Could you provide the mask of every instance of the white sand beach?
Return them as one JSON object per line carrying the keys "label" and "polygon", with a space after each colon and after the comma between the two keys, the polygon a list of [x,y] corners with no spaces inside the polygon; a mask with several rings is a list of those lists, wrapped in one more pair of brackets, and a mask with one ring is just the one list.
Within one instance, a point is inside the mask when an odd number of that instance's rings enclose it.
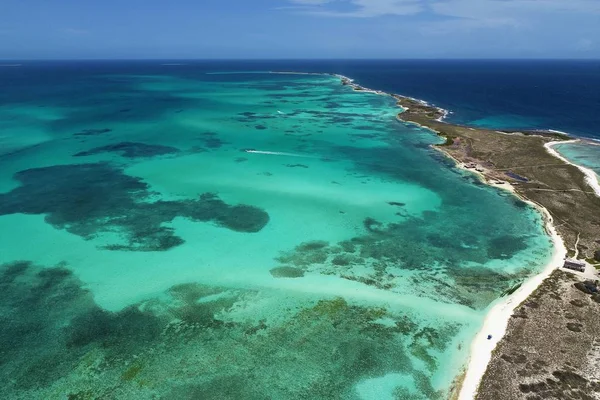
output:
{"label": "white sand beach", "polygon": [[[442,149],[432,146],[455,162],[458,168],[468,171],[476,175],[483,183],[509,192],[537,209],[543,216],[545,223],[545,228],[552,241],[554,250],[551,259],[544,268],[542,272],[526,281],[513,293],[507,297],[499,299],[491,305],[481,329],[471,343],[469,359],[460,388],[458,400],[471,400],[475,397],[478,387],[491,359],[492,353],[496,346],[504,336],[510,319],[515,309],[532,294],[551,273],[562,265],[567,253],[564,243],[553,225],[553,219],[547,209],[520,196],[509,182],[500,183],[493,180],[487,179],[487,170],[481,166],[477,166],[481,171],[467,167]],[[588,183],[600,197],[600,186],[594,172],[583,167],[573,164],[557,153],[551,146],[557,143],[569,143],[565,141],[546,143],[545,148],[553,155],[566,162],[579,168],[586,176]],[[377,94],[390,95],[383,92],[369,89],[356,84],[353,79],[340,75],[335,75],[355,90]],[[438,108],[443,114],[439,121],[447,117],[450,111]],[[410,123],[437,133],[434,129],[412,122]],[[430,105],[422,100],[413,99],[425,105]],[[397,98],[394,94],[390,96]],[[488,335],[492,336],[488,340]]]}
{"label": "white sand beach", "polygon": [[580,142],[577,139],[569,141],[556,141],[550,142],[545,144],[545,147],[549,153],[566,163],[574,166],[584,173],[586,177],[586,181],[596,194],[596,195],[600,197],[600,184],[597,175],[592,170],[573,163],[558,153],[553,147],[558,144],[563,144]]}
{"label": "white sand beach", "polygon": [[[544,216],[546,223],[546,228],[553,241],[554,249],[553,257],[542,272],[524,283],[517,291],[507,298],[492,306],[485,320],[482,328],[473,341],[471,347],[470,359],[459,396],[459,400],[472,400],[475,396],[480,382],[486,370],[494,349],[504,335],[510,318],[516,308],[531,295],[546,278],[557,268],[561,267],[567,252],[564,243],[554,227],[552,217],[545,208],[525,199],[521,199],[536,207]],[[586,175],[586,181],[598,196],[600,196],[600,186],[597,175],[591,170],[571,162],[557,152],[553,147],[557,144],[574,143],[580,141],[576,139],[569,141],[553,141],[544,145],[548,152],[564,162],[576,167]],[[514,193],[514,189],[505,183],[504,188]],[[477,174],[485,181],[483,174]],[[489,334],[492,338],[487,340]]]}
{"label": "white sand beach", "polygon": [[[544,216],[547,230],[552,239],[554,246],[554,253],[552,258],[541,273],[527,280],[515,293],[493,305],[488,313],[481,329],[471,344],[470,358],[459,395],[459,400],[471,400],[475,397],[478,387],[490,361],[493,351],[504,335],[509,321],[515,309],[533,293],[548,276],[557,268],[561,266],[567,253],[564,243],[554,228],[552,218],[546,209],[531,202],[526,201],[540,210]],[[488,340],[488,335],[493,336]]]}
{"label": "white sand beach", "polygon": [[[485,319],[481,329],[471,343],[469,360],[460,389],[458,400],[470,400],[474,399],[479,385],[490,361],[492,353],[496,346],[504,336],[510,319],[515,309],[532,294],[551,273],[562,265],[567,253],[564,243],[554,227],[552,216],[545,208],[518,195],[513,186],[508,183],[497,184],[487,179],[485,173],[469,168],[441,149],[434,147],[453,160],[459,168],[477,175],[480,180],[486,184],[509,192],[536,208],[544,217],[546,231],[552,240],[554,249],[553,256],[541,273],[524,282],[519,289],[509,296],[498,300],[490,309]],[[492,336],[488,341],[488,335]]]}

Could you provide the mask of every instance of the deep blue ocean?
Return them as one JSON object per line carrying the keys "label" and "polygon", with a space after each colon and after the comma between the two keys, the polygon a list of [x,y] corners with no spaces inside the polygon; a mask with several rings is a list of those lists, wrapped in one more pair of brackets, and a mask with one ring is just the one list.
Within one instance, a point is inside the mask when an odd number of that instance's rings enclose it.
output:
{"label": "deep blue ocean", "polygon": [[[370,88],[419,98],[451,111],[449,121],[493,128],[552,129],[590,138],[600,138],[600,61],[548,60],[292,60],[270,61],[147,61],[21,62],[23,66],[16,68],[0,68],[0,104],[25,96],[21,80],[15,78],[26,74],[33,89],[38,81],[46,84],[48,79],[67,80],[71,84],[78,74],[84,75],[95,69],[108,73],[135,73],[160,74],[176,68],[178,74],[192,76],[209,71],[259,71],[276,70],[337,73],[353,78],[360,84]],[[31,69],[36,69],[36,77],[31,77]],[[18,81],[19,85],[11,89],[11,83]]]}
{"label": "deep blue ocean", "polygon": [[462,60],[446,60],[409,61],[341,61],[305,64],[306,69],[324,70],[343,74],[355,79],[359,84],[371,88],[419,98],[451,111],[449,121],[459,123],[495,128],[550,129],[564,131],[574,135],[600,139],[600,60],[588,61],[558,61],[504,60],[484,61]]}

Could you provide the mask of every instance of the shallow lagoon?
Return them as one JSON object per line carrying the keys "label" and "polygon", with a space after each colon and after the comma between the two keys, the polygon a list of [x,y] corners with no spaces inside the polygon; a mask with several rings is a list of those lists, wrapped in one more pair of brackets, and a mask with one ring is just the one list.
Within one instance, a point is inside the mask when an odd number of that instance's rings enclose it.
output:
{"label": "shallow lagoon", "polygon": [[600,143],[588,141],[579,142],[554,145],[554,148],[562,155],[570,161],[576,164],[590,169],[595,172],[597,176],[600,176]]}
{"label": "shallow lagoon", "polygon": [[488,306],[519,281],[543,269],[552,249],[537,212],[509,195],[483,186],[428,146],[440,140],[430,132],[397,121],[394,101],[389,97],[351,91],[332,76],[261,74],[208,74],[202,70],[157,67],[138,71],[79,70],[73,75],[54,70],[31,91],[18,91],[0,108],[2,148],[0,178],[1,348],[2,398],[47,398],[58,395],[74,398],[173,399],[318,399],[442,399],[468,355],[469,343],[483,321]]}

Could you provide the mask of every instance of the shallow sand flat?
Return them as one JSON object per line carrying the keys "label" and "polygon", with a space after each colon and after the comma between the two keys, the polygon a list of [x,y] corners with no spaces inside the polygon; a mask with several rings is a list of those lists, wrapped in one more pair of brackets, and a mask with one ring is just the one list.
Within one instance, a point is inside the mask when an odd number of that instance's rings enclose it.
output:
{"label": "shallow sand flat", "polygon": [[[354,92],[332,77],[292,75],[162,76],[142,70],[133,76],[103,77],[112,83],[79,100],[67,117],[48,126],[57,139],[4,161],[0,183],[0,264],[26,259],[34,264],[4,264],[3,277],[11,300],[39,292],[40,300],[61,299],[60,308],[45,311],[66,328],[59,331],[45,316],[27,312],[26,302],[16,301],[15,312],[25,325],[37,318],[44,335],[55,338],[52,346],[28,337],[12,345],[57,360],[44,377],[29,377],[44,384],[27,388],[21,377],[38,356],[23,364],[16,352],[0,373],[18,377],[5,389],[7,398],[24,389],[30,398],[85,392],[135,399],[134,391],[169,398],[234,390],[238,399],[258,395],[269,398],[372,398],[376,392],[430,399],[443,397],[468,356],[468,345],[482,323],[489,306],[506,290],[542,269],[552,249],[536,210],[459,172],[428,146],[440,140],[428,131],[397,122],[394,99],[376,94]],[[68,287],[71,298],[58,296]],[[24,286],[12,285],[14,274]]]}

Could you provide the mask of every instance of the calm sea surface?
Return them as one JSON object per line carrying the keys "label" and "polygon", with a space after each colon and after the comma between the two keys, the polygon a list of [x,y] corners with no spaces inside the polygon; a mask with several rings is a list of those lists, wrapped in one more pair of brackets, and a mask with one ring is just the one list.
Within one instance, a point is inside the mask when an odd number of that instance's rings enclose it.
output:
{"label": "calm sea surface", "polygon": [[[507,290],[542,269],[552,252],[539,214],[518,199],[477,183],[429,146],[441,140],[428,131],[398,122],[396,105],[390,97],[354,92],[331,76],[259,73],[271,70],[314,70],[343,73],[370,87],[421,97],[452,109],[452,105],[414,89],[421,66],[384,78],[385,63],[247,62],[223,63],[99,62],[73,63],[53,62],[0,68],[0,370],[2,399],[94,398],[137,399],[442,399],[468,356],[469,345],[491,304]],[[449,99],[453,98],[439,82],[436,89]]]}

